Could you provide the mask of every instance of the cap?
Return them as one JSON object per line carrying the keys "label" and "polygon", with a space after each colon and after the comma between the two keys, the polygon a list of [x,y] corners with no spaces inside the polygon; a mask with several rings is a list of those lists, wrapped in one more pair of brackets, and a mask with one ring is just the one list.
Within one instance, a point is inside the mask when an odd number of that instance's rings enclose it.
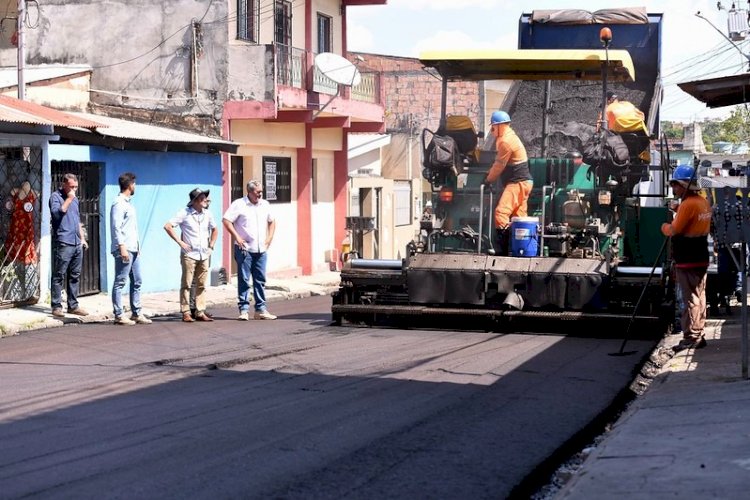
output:
{"label": "cap", "polygon": [[199,188],[196,188],[189,192],[190,203],[189,201],[188,206],[192,205],[192,204],[196,198],[202,195],[209,196],[210,190],[208,190],[204,191]]}
{"label": "cap", "polygon": [[617,94],[612,91],[608,91],[606,94],[608,100],[615,99],[619,98],[618,97]]}

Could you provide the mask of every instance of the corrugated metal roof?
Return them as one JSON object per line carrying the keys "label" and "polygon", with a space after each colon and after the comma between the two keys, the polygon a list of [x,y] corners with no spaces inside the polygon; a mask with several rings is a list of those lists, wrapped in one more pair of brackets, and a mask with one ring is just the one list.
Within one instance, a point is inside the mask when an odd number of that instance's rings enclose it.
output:
{"label": "corrugated metal roof", "polygon": [[79,117],[100,123],[107,128],[96,131],[104,136],[145,141],[211,144],[225,144],[230,145],[234,143],[220,139],[208,137],[202,135],[189,133],[177,130],[110,117],[85,113],[75,112],[73,114]]}
{"label": "corrugated metal roof", "polygon": [[[38,65],[32,66],[28,65],[24,67],[24,79],[27,84],[69,76],[91,71],[92,67],[85,65]],[[17,85],[18,75],[18,71],[16,67],[2,67],[0,70],[0,88],[15,88]]]}
{"label": "corrugated metal roof", "polygon": [[238,147],[236,143],[229,141],[157,126],[144,124],[127,120],[86,113],[76,112],[71,114],[84,119],[101,123],[104,128],[96,128],[96,132],[103,136],[121,139],[154,142],[208,145],[214,146],[223,150],[227,147]]}
{"label": "corrugated metal roof", "polygon": [[348,136],[348,158],[351,159],[357,156],[361,155],[389,144],[391,140],[391,134],[350,133]]}
{"label": "corrugated metal roof", "polygon": [[69,127],[92,128],[106,127],[106,125],[98,122],[43,106],[27,101],[22,101],[12,97],[0,95],[0,122],[29,124],[36,125],[47,125]]}

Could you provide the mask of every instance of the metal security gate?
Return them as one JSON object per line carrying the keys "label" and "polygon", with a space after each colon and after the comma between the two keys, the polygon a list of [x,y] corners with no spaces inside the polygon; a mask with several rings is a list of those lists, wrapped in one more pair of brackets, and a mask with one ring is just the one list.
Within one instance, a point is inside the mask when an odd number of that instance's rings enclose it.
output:
{"label": "metal security gate", "polygon": [[[94,162],[51,161],[52,190],[59,189],[64,174],[71,173],[78,177],[79,189],[77,193],[81,220],[89,247],[83,254],[82,269],[79,284],[79,296],[90,295],[100,293],[101,289],[100,272],[100,255],[101,247],[100,222],[101,218],[100,205],[100,176],[104,163]],[[53,234],[53,249],[55,243]]]}
{"label": "metal security gate", "polygon": [[36,303],[40,297],[39,256],[41,225],[42,155],[42,149],[38,147],[0,147],[0,307],[10,307],[27,304]]}

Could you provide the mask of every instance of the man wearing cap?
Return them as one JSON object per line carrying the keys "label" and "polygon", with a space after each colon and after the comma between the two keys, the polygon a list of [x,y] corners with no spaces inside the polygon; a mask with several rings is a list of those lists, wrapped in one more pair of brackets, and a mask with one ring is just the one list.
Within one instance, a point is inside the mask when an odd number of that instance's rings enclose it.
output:
{"label": "man wearing cap", "polygon": [[[180,306],[183,322],[203,321],[208,322],[214,321],[206,312],[205,288],[209,270],[209,258],[214,248],[218,236],[217,227],[212,215],[207,209],[209,190],[204,191],[199,188],[195,188],[189,194],[190,201],[186,207],[179,210],[164,226],[165,231],[181,247],[181,267]],[[196,312],[195,317],[191,316],[190,305],[190,293],[195,279],[196,286],[195,304]],[[174,227],[179,227],[182,232],[179,238],[175,231]]]}
{"label": "man wearing cap", "polygon": [[672,239],[672,251],[675,268],[675,278],[685,306],[681,319],[683,338],[681,342],[672,349],[676,352],[690,348],[704,348],[706,344],[703,332],[706,318],[706,284],[709,259],[707,238],[710,231],[712,210],[708,201],[697,192],[701,190],[696,180],[693,167],[681,165],[675,168],[670,182],[674,195],[682,200],[671,223],[664,223],[661,228],[662,233]]}
{"label": "man wearing cap", "polygon": [[496,136],[496,147],[497,155],[483,182],[487,184],[493,184],[499,177],[504,187],[494,212],[494,219],[496,230],[496,241],[499,255],[508,255],[508,249],[510,241],[510,222],[512,217],[525,217],[527,213],[527,202],[533,186],[533,182],[529,170],[527,153],[523,144],[510,125],[511,118],[508,113],[501,111],[494,111],[491,117],[491,132]]}

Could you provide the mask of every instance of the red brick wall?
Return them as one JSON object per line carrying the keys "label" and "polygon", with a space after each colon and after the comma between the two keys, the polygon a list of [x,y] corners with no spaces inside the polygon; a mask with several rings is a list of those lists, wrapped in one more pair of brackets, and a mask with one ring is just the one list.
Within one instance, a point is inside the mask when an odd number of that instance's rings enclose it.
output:
{"label": "red brick wall", "polygon": [[[419,134],[424,127],[436,130],[439,121],[441,100],[441,82],[425,71],[418,59],[363,53],[349,53],[350,58],[354,61],[354,56],[359,55],[364,58],[364,62],[359,62],[358,67],[363,73],[375,72],[380,74],[382,99],[385,110],[387,132],[394,133],[399,132],[408,133],[410,122],[413,128],[412,133]],[[477,130],[484,129],[479,122],[479,82],[450,82],[448,88],[447,114],[469,115]]]}

